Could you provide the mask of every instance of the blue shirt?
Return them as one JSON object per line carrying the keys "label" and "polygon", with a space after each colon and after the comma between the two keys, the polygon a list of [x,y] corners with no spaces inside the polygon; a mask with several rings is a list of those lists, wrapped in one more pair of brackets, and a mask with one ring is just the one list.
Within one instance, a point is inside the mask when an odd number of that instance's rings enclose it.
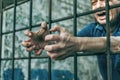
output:
{"label": "blue shirt", "polygon": [[[89,24],[82,29],[82,30],[78,32],[77,36],[80,37],[99,37],[106,36],[106,31],[103,26],[100,25],[95,23],[91,23]],[[120,54],[118,54],[110,56],[112,57],[112,73],[113,77],[112,75],[113,79],[111,80],[120,80]],[[97,56],[98,60],[98,64],[99,66],[100,72],[103,78],[103,80],[107,80],[107,69],[106,56],[104,53],[103,55],[99,55]],[[120,24],[115,30],[112,35],[113,36],[120,36]]]}

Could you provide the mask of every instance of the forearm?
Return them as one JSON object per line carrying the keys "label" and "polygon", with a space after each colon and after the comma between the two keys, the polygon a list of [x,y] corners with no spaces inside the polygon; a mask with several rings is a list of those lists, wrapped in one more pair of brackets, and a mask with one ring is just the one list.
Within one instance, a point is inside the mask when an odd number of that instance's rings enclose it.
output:
{"label": "forearm", "polygon": [[[77,50],[77,51],[90,52],[105,52],[106,50],[107,45],[107,41],[106,37],[73,37],[71,40],[75,42],[76,46],[78,47]],[[110,38],[111,42],[110,40],[111,43],[111,47],[110,45],[111,49],[111,52],[116,53],[116,52],[120,52],[120,46],[119,48],[120,44],[120,37],[112,37]]]}

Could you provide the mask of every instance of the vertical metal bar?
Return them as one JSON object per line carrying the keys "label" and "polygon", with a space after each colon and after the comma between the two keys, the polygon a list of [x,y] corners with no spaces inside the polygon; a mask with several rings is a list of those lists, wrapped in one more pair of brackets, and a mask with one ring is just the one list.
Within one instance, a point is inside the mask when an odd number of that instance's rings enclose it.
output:
{"label": "vertical metal bar", "polygon": [[[74,28],[73,26],[74,30],[73,28],[74,32],[74,36],[77,36],[77,0],[73,0],[73,5],[74,3],[73,8],[74,17],[73,20],[74,18],[73,22]],[[77,80],[77,54],[75,52],[74,59],[74,80]]]}
{"label": "vertical metal bar", "polygon": [[13,50],[12,59],[12,80],[14,80],[14,69],[15,63],[14,65],[15,59],[14,60],[15,52],[15,34],[16,22],[16,12],[17,0],[14,0],[14,12],[13,21],[14,19],[13,24],[13,39],[12,52]]}
{"label": "vertical metal bar", "polygon": [[106,20],[107,34],[107,80],[112,80],[112,64],[110,52],[110,24],[109,21],[110,23],[109,18],[109,12],[110,8],[109,4],[109,0],[106,0]]}
{"label": "vertical metal bar", "polygon": [[[49,30],[51,27],[51,22],[52,24],[51,18],[52,20],[52,0],[49,0]],[[49,58],[48,67],[48,79],[51,80],[52,80],[51,75],[51,58]]]}
{"label": "vertical metal bar", "polygon": [[2,19],[3,21],[2,17],[3,18],[2,14],[3,16],[2,7],[2,0],[0,0],[0,79],[2,79],[1,76],[1,67],[2,59],[1,61],[2,49]]}
{"label": "vertical metal bar", "polygon": [[[31,80],[31,53],[30,51],[28,58],[29,56],[28,63],[28,80]],[[32,25],[32,10],[33,0],[30,0],[30,8],[29,12],[30,10],[29,15],[30,15],[29,18],[30,16],[29,24],[29,28],[31,31]]]}

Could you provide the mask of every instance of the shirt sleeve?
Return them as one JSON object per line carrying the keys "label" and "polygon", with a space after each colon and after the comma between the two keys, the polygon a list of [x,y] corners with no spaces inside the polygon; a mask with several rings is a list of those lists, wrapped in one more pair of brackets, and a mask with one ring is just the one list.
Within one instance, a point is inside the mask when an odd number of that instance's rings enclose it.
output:
{"label": "shirt sleeve", "polygon": [[80,37],[92,37],[92,34],[95,26],[94,23],[90,23],[92,24],[89,24],[81,29],[82,30],[78,31],[77,36]]}

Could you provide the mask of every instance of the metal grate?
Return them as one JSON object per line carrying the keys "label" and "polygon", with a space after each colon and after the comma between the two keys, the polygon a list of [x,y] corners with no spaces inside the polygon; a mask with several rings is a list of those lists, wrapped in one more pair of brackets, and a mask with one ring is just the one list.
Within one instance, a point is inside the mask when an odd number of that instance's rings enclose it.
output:
{"label": "metal grate", "polygon": [[[25,1],[25,2],[29,0],[27,0],[25,0],[20,2],[16,0],[9,2],[4,5],[1,3],[6,3],[4,2],[8,0],[0,0],[0,69],[2,64],[2,61],[7,60],[11,60],[12,62],[12,80],[14,80],[15,74],[14,76],[15,70],[14,72],[15,68],[15,61],[17,60],[21,60],[25,59],[28,60],[28,79],[26,80],[31,80],[31,60],[34,59],[46,59],[44,58],[48,59],[48,80],[52,80],[51,73],[51,68],[52,64],[51,60],[48,56],[34,57],[31,56],[32,52],[31,54],[30,52],[28,57],[18,58],[20,57],[16,58],[15,57],[15,42],[16,36],[15,38],[16,32],[23,30],[27,30],[26,29],[32,30],[32,28],[37,26],[41,24],[36,25],[32,25],[32,9],[33,1],[35,0],[30,0],[29,1],[30,3],[30,7],[29,14],[30,12],[29,19],[30,17],[29,22],[29,28],[25,28],[16,30],[16,7],[20,4],[17,4],[19,3],[17,2],[21,3]],[[95,13],[96,12],[103,10],[104,9],[98,10],[92,10],[81,13],[78,14],[77,11],[77,0],[73,0],[74,5],[73,6],[73,15],[53,20],[52,19],[52,0],[49,0],[49,21],[47,22],[49,25],[49,30],[51,27],[52,23],[54,23],[59,22],[64,20],[73,19],[74,28],[73,26],[74,34],[74,36],[76,36],[77,30],[77,18],[83,16],[84,16]],[[110,51],[110,31],[109,24],[110,26],[109,21],[109,9],[120,7],[120,4],[117,4],[110,7],[108,1],[110,0],[106,0],[106,10],[105,8],[107,15],[106,13],[107,21],[107,68],[108,80],[112,80],[111,61],[110,54],[111,56]],[[13,36],[12,39],[13,39],[12,43],[13,41],[12,47],[13,45],[12,49],[13,55],[12,53],[12,58],[3,58],[1,57],[2,53],[2,36],[6,34],[10,34],[11,32]],[[6,32],[2,32],[3,15],[4,10],[11,9],[9,8],[13,8],[14,10],[13,27],[13,31]],[[86,53],[84,54],[79,54],[75,53],[77,54],[73,55],[74,59],[74,80],[78,80],[77,71],[78,71],[77,68],[77,58],[80,56],[88,56],[99,55],[97,54]],[[11,5],[11,4],[13,5],[8,7],[6,6]],[[0,71],[1,73],[1,68]]]}

